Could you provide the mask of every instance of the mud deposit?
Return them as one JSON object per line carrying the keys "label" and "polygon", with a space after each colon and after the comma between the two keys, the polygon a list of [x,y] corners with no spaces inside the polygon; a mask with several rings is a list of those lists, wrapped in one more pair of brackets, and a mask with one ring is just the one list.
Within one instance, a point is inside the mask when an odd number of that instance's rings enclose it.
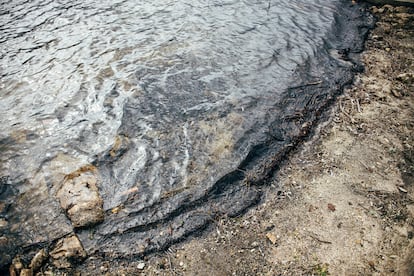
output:
{"label": "mud deposit", "polygon": [[[357,59],[368,31],[373,26],[373,18],[360,6],[349,1],[229,1],[146,1],[139,3],[128,1],[66,1],[10,1],[1,4],[0,123],[0,202],[0,267],[7,267],[17,253],[26,264],[42,247],[52,251],[56,267],[64,269],[88,257],[133,258],[162,249],[205,227],[215,217],[221,215],[235,216],[260,200],[265,185],[287,154],[309,134],[322,112],[362,68]],[[73,252],[71,256],[60,256],[61,248]]]}

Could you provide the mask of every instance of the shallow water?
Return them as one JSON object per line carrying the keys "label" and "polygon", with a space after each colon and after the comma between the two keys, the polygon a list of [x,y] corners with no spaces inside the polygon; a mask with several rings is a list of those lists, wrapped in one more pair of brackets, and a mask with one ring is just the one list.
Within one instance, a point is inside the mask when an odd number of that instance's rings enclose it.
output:
{"label": "shallow water", "polygon": [[[4,248],[13,248],[12,252],[56,239],[72,232],[73,228],[55,198],[57,187],[68,174],[90,164],[96,167],[99,174],[99,192],[107,212],[103,223],[93,228],[93,239],[88,229],[77,232],[89,255],[97,250],[110,254],[136,254],[159,249],[204,226],[214,214],[236,214],[260,199],[260,189],[251,186],[262,185],[286,152],[298,142],[298,137],[305,136],[323,108],[352,76],[352,63],[338,59],[337,50],[344,49],[356,52],[361,50],[362,36],[368,28],[360,17],[361,11],[354,7],[344,7],[344,1],[293,0],[279,1],[230,1],[224,0],[202,1],[132,1],[12,1],[0,3],[0,75],[0,137],[2,189],[0,198],[6,207],[0,210],[8,224],[1,229],[10,242]],[[340,20],[346,18],[357,19],[348,25]],[[1,256],[6,262],[10,256]]]}

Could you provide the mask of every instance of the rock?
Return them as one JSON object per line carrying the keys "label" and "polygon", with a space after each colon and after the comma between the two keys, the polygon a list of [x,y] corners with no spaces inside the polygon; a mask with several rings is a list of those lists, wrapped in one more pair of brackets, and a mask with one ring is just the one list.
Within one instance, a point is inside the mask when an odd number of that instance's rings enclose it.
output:
{"label": "rock", "polygon": [[21,261],[19,255],[12,260],[12,263],[9,268],[9,275],[12,276],[16,276],[20,275],[21,270],[23,269],[23,265]]}
{"label": "rock", "polygon": [[402,96],[402,95],[398,90],[394,89],[391,90],[393,91],[391,91],[393,95],[397,98],[403,97]]}
{"label": "rock", "polygon": [[328,203],[327,206],[328,210],[332,212],[334,212],[336,210],[336,206],[333,204],[332,203]]}
{"label": "rock", "polygon": [[30,269],[23,269],[20,274],[20,276],[33,276],[33,271]]}
{"label": "rock", "polygon": [[0,228],[4,228],[7,227],[8,223],[6,219],[2,218],[0,218]]}
{"label": "rock", "polygon": [[6,268],[12,261],[13,263],[13,256],[17,253],[15,252],[16,246],[13,240],[7,238],[3,236],[0,236],[0,267],[1,269]]}
{"label": "rock", "polygon": [[374,5],[371,9],[371,12],[374,14],[378,14],[379,13],[379,9],[375,6]]}
{"label": "rock", "polygon": [[74,263],[78,263],[82,261],[87,256],[84,250],[82,245],[76,235],[72,235],[72,236],[59,240],[54,248],[50,253],[50,255],[53,260],[53,265],[59,268],[70,268]]}
{"label": "rock", "polygon": [[405,83],[410,84],[414,82],[414,74],[412,73],[402,73],[397,76],[397,80],[398,80]]}
{"label": "rock", "polygon": [[9,276],[18,276],[18,275],[13,266],[12,264],[9,268]]}
{"label": "rock", "polygon": [[269,232],[269,233],[266,234],[266,236],[268,239],[272,244],[276,244],[278,239],[274,234]]}
{"label": "rock", "polygon": [[41,249],[33,258],[29,266],[34,272],[38,270],[39,270],[42,265],[46,260],[48,257],[48,255],[45,249]]}
{"label": "rock", "polygon": [[141,262],[142,263],[139,263],[137,267],[139,270],[143,270],[145,266],[145,263]]}
{"label": "rock", "polygon": [[3,213],[7,211],[7,209],[8,205],[4,202],[0,201],[0,213]]}
{"label": "rock", "polygon": [[399,187],[397,188],[401,191],[400,192],[404,193],[408,193],[409,192],[405,189],[401,187]]}
{"label": "rock", "polygon": [[86,166],[66,176],[61,187],[57,193],[57,197],[59,198],[61,207],[66,210],[68,216],[74,227],[87,227],[101,222],[104,220],[103,201],[100,196],[98,191],[97,184],[96,168],[92,166]]}

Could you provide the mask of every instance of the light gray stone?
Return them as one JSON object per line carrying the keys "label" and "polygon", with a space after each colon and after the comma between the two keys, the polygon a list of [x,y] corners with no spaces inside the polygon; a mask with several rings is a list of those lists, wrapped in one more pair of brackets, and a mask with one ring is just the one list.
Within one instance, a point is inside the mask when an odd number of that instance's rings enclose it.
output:
{"label": "light gray stone", "polygon": [[97,186],[97,177],[95,169],[93,166],[86,166],[66,176],[61,187],[57,193],[61,207],[66,210],[68,216],[74,227],[87,227],[101,222],[104,220],[103,201],[99,194]]}

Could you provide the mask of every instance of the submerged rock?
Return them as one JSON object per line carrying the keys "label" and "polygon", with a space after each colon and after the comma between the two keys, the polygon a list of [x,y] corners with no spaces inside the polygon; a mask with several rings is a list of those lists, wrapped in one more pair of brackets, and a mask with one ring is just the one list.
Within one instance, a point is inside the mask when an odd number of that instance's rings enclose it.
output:
{"label": "submerged rock", "polygon": [[85,227],[97,224],[104,220],[103,201],[99,194],[97,186],[97,177],[95,171],[95,167],[91,166],[86,166],[66,176],[61,187],[57,193],[57,197],[59,198],[61,207],[66,210],[68,216],[74,227]]}
{"label": "submerged rock", "polygon": [[80,241],[79,240],[76,235],[72,235],[63,239],[61,239],[50,253],[51,258],[53,259],[52,264],[58,268],[69,268],[73,266],[73,264],[81,262],[87,256]]}

